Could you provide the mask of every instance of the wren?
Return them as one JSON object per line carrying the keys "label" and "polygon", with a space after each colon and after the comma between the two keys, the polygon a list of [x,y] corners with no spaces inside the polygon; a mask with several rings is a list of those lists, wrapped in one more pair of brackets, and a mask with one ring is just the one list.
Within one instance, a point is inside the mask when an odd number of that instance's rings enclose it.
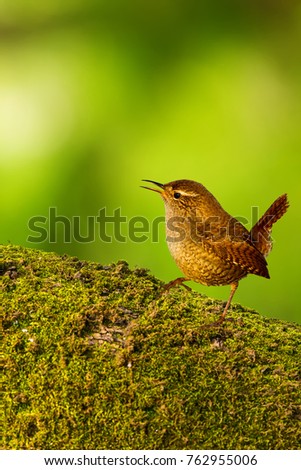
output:
{"label": "wren", "polygon": [[178,180],[163,184],[150,180],[142,180],[154,184],[160,189],[143,186],[142,187],[159,193],[165,203],[166,221],[166,237],[169,249],[176,263],[185,276],[174,280],[164,286],[165,290],[177,285],[182,285],[190,290],[183,282],[188,281],[194,281],[208,286],[225,285],[230,285],[231,289],[229,298],[221,315],[216,324],[222,323],[225,319],[229,307],[240,280],[250,274],[270,278],[266,258],[271,250],[272,246],[271,232],[273,224],[283,216],[289,206],[286,194],[279,196],[249,232],[238,220],[227,213],[212,194],[201,184],[190,180]]}

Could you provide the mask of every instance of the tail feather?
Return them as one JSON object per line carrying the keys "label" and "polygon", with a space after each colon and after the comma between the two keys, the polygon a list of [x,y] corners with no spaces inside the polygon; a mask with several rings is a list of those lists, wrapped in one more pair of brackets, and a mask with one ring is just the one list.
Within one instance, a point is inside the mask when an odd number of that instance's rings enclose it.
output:
{"label": "tail feather", "polygon": [[276,221],[278,221],[285,213],[289,207],[289,203],[287,198],[287,194],[283,194],[282,196],[278,197],[265,213],[254,226],[251,231],[251,238],[252,242],[261,253],[266,257],[270,252],[272,248],[272,240],[271,235],[272,227]]}

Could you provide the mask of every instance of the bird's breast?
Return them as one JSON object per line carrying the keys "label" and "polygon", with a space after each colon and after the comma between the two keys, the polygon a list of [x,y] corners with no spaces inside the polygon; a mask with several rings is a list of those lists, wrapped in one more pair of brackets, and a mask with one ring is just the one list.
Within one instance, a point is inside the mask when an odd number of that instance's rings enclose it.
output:
{"label": "bird's breast", "polygon": [[196,240],[191,236],[190,227],[185,226],[185,224],[179,224],[172,227],[167,224],[166,228],[167,242],[169,250],[179,268],[187,278],[205,285],[226,285],[242,278],[248,273],[237,265],[232,264],[227,261],[222,259],[213,252],[208,251],[202,243],[201,239]]}

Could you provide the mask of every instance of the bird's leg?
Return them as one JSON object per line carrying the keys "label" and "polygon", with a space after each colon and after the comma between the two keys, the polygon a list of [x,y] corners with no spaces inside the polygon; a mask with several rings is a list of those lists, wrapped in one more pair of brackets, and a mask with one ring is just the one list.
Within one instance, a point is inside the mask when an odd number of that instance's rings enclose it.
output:
{"label": "bird's leg", "polygon": [[230,295],[227,302],[223,312],[220,317],[217,321],[216,324],[221,324],[225,319],[228,309],[230,305],[235,292],[238,286],[238,281],[231,283],[231,288]]}
{"label": "bird's leg", "polygon": [[178,278],[164,285],[163,288],[164,291],[167,291],[172,288],[178,285],[182,285],[186,290],[191,291],[192,289],[188,286],[182,283],[189,280],[189,279],[182,277],[180,278]]}

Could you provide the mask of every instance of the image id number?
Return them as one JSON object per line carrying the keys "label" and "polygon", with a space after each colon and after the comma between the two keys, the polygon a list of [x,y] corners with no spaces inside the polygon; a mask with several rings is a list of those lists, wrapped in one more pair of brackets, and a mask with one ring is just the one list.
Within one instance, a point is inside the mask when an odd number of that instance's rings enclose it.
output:
{"label": "image id number", "polygon": [[238,466],[244,466],[251,465],[256,466],[257,462],[256,455],[250,456],[251,455],[229,454],[223,454],[217,455],[213,454],[209,455],[203,454],[205,455],[187,455],[188,460],[187,465],[195,465],[214,466],[212,465],[221,466],[229,466],[233,465]]}

